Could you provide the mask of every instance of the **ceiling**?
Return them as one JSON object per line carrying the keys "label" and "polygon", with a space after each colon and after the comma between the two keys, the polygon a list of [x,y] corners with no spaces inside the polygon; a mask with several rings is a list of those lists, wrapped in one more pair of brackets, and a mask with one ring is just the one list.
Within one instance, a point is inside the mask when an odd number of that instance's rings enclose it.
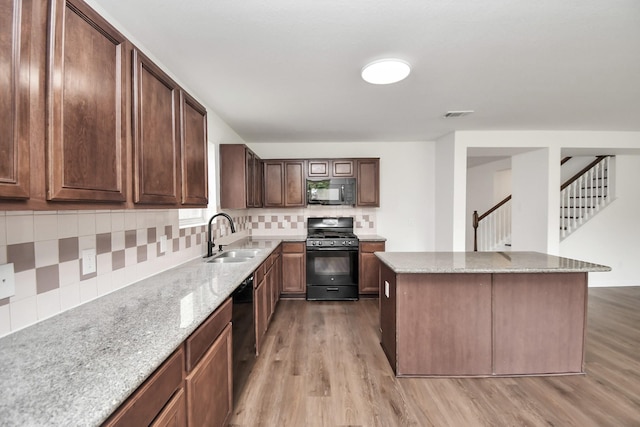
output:
{"label": "ceiling", "polygon": [[[640,131],[640,0],[348,0],[190,0],[186,2],[163,0],[90,0],[119,23],[145,51],[158,60],[247,142],[415,141],[432,140],[456,130],[597,130]],[[360,69],[370,61],[394,56],[412,63],[412,72],[406,80],[393,85],[369,85],[360,79]],[[472,115],[455,119],[442,118],[449,110],[475,110]]]}

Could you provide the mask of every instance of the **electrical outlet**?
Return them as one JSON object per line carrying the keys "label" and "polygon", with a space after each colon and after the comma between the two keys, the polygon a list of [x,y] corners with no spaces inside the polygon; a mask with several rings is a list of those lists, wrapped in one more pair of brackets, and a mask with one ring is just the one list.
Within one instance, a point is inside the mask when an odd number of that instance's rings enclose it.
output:
{"label": "electrical outlet", "polygon": [[14,266],[13,262],[8,264],[0,265],[0,299],[8,298],[15,295],[15,283]]}
{"label": "electrical outlet", "polygon": [[167,237],[168,236],[164,235],[160,237],[160,251],[161,253],[165,253],[166,251],[167,241]]}
{"label": "electrical outlet", "polygon": [[96,272],[96,249],[87,249],[82,251],[82,275],[85,276]]}

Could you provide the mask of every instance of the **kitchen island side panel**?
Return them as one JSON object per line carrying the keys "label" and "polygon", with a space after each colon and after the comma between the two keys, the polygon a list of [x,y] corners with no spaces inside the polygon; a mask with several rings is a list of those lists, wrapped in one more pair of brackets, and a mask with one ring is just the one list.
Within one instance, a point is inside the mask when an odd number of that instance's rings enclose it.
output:
{"label": "kitchen island side panel", "polygon": [[584,372],[584,342],[586,326],[587,273],[550,273],[528,274],[493,274],[494,312],[494,371],[495,375],[563,374]]}
{"label": "kitchen island side panel", "polygon": [[393,370],[396,375],[398,375],[396,361],[397,363],[397,330],[396,317],[397,313],[396,286],[396,274],[387,266],[381,263],[380,272],[380,295],[379,299],[380,315],[381,345]]}
{"label": "kitchen island side panel", "polygon": [[397,376],[437,376],[441,375],[456,376],[479,375],[491,375],[492,363],[492,309],[491,274],[400,274],[396,275],[397,285]]}

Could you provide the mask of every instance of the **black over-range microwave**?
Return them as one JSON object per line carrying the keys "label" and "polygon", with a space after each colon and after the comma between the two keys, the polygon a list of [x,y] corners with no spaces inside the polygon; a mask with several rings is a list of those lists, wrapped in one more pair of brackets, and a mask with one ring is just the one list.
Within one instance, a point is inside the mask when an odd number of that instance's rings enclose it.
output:
{"label": "black over-range microwave", "polygon": [[356,205],[356,178],[332,178],[330,179],[313,180],[307,179],[306,183],[307,193],[307,205]]}

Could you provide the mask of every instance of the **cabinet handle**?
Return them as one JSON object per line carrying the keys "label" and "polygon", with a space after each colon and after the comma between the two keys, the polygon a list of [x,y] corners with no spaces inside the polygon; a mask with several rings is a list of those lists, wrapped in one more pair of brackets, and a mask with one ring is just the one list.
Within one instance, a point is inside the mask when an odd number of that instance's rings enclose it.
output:
{"label": "cabinet handle", "polygon": [[335,292],[339,291],[339,288],[337,287],[327,287],[326,290],[329,291],[337,291]]}

